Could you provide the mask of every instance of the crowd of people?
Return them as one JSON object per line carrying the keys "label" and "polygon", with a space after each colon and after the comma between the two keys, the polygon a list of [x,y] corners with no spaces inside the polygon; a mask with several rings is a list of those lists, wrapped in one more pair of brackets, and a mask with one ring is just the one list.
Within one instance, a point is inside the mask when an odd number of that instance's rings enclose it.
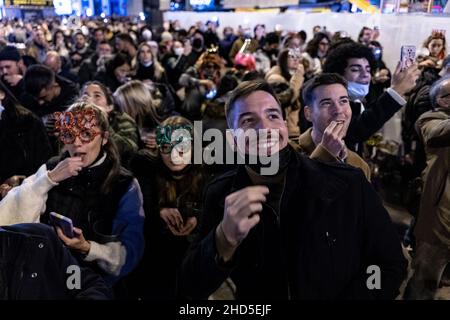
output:
{"label": "crowd of people", "polygon": [[[276,31],[259,24],[254,27],[224,27],[221,35],[216,20],[185,27],[177,21],[165,22],[161,29],[128,18],[63,21],[56,18],[38,21],[6,20],[0,21],[0,242],[0,297],[4,299],[208,299],[226,280],[235,283],[234,299],[433,299],[438,288],[448,282],[449,272],[446,268],[450,257],[450,58],[447,54],[445,33],[434,29],[418,50],[413,64],[400,61],[393,71],[384,62],[378,30],[364,27],[354,40],[343,30],[330,31],[317,26],[312,30]],[[213,127],[223,133],[266,129],[270,134],[249,143],[278,157],[279,165],[274,175],[261,174],[264,163],[198,163],[194,158],[193,141]],[[405,234],[393,224],[382,202],[394,191],[401,194],[402,204],[415,218]],[[401,109],[403,146],[390,153],[379,132],[385,123]],[[66,286],[67,267],[75,265],[82,270],[82,287],[75,290]],[[51,219],[54,212],[71,219],[74,235],[68,235]],[[379,266],[382,287],[367,286],[369,266]],[[408,280],[405,254],[412,255],[413,276]],[[406,292],[399,297],[399,287],[407,281]],[[247,160],[251,149],[248,144],[243,153]],[[201,121],[203,132],[196,130],[195,122]],[[190,138],[173,134],[180,129]],[[222,149],[233,149],[233,140]],[[20,269],[26,280],[16,278]],[[203,152],[211,146],[202,141]]]}

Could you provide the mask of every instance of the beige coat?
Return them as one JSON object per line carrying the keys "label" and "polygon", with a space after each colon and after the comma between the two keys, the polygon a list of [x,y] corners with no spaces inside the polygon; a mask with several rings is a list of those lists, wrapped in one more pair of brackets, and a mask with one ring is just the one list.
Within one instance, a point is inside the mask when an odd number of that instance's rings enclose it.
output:
{"label": "beige coat", "polygon": [[[347,157],[344,161],[349,165],[361,169],[368,180],[370,181],[371,175],[370,169],[367,163],[357,154],[351,150],[347,150]],[[313,151],[314,155],[320,147],[316,147],[312,138],[311,134],[312,129],[311,127],[300,136],[299,142],[300,148],[308,155],[313,158]],[[333,155],[327,152],[321,152],[319,156],[315,156],[314,158],[326,162],[334,162],[339,161]]]}
{"label": "beige coat", "polygon": [[420,207],[415,232],[416,237],[418,241],[424,241],[433,244],[438,244],[446,246],[450,248],[450,174],[449,170],[450,164],[450,108],[426,112],[416,121],[416,129],[424,144],[427,158],[427,166],[422,175],[424,183]]}

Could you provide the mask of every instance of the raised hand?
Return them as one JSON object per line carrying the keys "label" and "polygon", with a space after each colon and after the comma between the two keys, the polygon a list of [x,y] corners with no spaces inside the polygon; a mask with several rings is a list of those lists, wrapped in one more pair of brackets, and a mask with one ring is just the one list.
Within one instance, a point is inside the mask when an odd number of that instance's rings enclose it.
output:
{"label": "raised hand", "polygon": [[73,176],[77,176],[82,169],[82,157],[71,157],[65,159],[57,164],[57,166],[52,170],[48,172],[49,178],[54,182],[58,183]]}
{"label": "raised hand", "polygon": [[228,242],[232,245],[237,245],[244,239],[245,239],[251,229],[260,222],[260,218],[259,214],[263,209],[262,205],[266,200],[266,195],[269,193],[269,189],[265,186],[250,186],[228,195],[225,199],[224,217],[221,223],[223,232]]}

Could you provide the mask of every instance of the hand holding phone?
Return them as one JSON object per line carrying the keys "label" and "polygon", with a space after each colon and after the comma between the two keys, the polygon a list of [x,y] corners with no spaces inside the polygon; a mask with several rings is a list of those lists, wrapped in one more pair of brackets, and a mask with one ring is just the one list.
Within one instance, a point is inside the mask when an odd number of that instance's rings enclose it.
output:
{"label": "hand holding phone", "polygon": [[409,68],[409,67],[413,65],[415,61],[416,47],[412,45],[405,45],[401,47],[401,59],[400,57],[401,64],[401,69],[402,71]]}
{"label": "hand holding phone", "polygon": [[60,214],[51,211],[50,216],[50,220],[55,227],[60,227],[65,236],[69,238],[73,238],[74,237],[73,224],[71,219]]}

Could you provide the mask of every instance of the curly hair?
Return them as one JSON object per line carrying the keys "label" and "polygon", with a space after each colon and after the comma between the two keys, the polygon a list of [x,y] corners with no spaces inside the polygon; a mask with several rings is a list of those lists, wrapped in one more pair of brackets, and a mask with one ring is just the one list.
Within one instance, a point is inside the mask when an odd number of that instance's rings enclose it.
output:
{"label": "curly hair", "polygon": [[326,33],[320,32],[316,34],[315,34],[312,40],[311,39],[308,43],[305,51],[313,58],[319,57],[318,56],[319,44],[323,39],[327,39],[330,44],[331,42],[331,41],[329,37]]}
{"label": "curly hair", "polygon": [[348,60],[353,58],[358,59],[365,58],[368,62],[370,66],[372,71],[376,69],[376,61],[371,50],[367,47],[361,44],[357,43],[346,43],[338,46],[329,53],[325,62],[323,66],[323,73],[337,73],[343,75],[348,65]]}

